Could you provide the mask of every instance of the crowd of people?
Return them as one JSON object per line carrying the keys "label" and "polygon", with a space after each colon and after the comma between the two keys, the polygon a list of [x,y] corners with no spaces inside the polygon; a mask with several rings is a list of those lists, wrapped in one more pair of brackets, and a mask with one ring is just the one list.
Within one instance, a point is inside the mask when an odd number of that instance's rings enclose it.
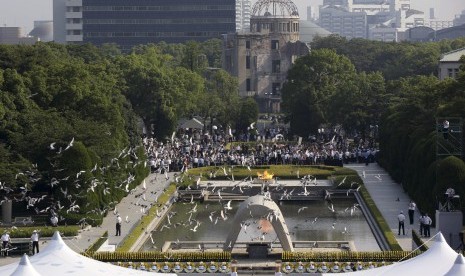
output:
{"label": "crowd of people", "polygon": [[[264,135],[253,136],[255,143],[247,143],[247,137],[243,135],[236,136],[216,130],[212,134],[195,129],[181,130],[177,133],[173,133],[172,137],[163,141],[145,137],[143,142],[149,158],[149,163],[153,171],[182,171],[186,169],[207,166],[232,165],[240,165],[244,166],[288,164],[297,165],[316,165],[320,164],[341,166],[345,163],[358,162],[368,164],[375,161],[378,150],[372,147],[367,143],[357,137],[350,139],[335,132],[318,135],[318,137],[311,137],[309,141],[299,142],[284,142],[285,134],[282,129],[272,129],[266,130]],[[232,141],[228,149],[227,144]]]}

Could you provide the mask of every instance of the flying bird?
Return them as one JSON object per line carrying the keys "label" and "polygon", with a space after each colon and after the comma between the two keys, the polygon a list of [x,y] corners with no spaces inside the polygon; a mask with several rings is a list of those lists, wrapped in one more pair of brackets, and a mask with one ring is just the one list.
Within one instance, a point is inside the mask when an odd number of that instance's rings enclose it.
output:
{"label": "flying bird", "polygon": [[233,208],[231,206],[231,201],[233,200],[229,200],[227,204],[225,205],[224,209],[227,210],[232,210]]}
{"label": "flying bird", "polygon": [[56,142],[54,142],[49,145],[50,150],[55,150],[56,149],[55,146]]}
{"label": "flying bird", "polygon": [[338,187],[345,183],[347,176],[343,178],[343,180],[335,187]]}
{"label": "flying bird", "polygon": [[71,141],[69,143],[65,149],[65,151],[72,147],[74,143],[74,136]]}

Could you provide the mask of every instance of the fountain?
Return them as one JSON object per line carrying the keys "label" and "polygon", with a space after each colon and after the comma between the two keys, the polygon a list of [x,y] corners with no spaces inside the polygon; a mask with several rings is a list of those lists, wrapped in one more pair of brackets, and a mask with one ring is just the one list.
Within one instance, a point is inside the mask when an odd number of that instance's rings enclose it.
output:
{"label": "fountain", "polygon": [[[294,251],[294,250],[287,226],[279,208],[275,202],[263,195],[255,195],[242,202],[239,207],[234,217],[231,230],[228,235],[223,248],[226,251],[232,251],[233,247],[242,228],[242,224],[247,220],[251,218],[266,218],[266,220],[270,222],[277,235],[277,237],[281,243],[283,250],[290,251]],[[256,254],[264,247],[259,243],[254,244],[250,243],[248,247],[249,256],[253,257]]]}
{"label": "fountain", "polygon": [[[152,242],[148,241],[144,247],[145,250],[159,250],[163,252],[188,251],[205,251],[214,252],[229,251],[235,254],[243,254],[246,249],[250,257],[259,258],[266,257],[268,253],[278,253],[284,251],[321,250],[360,250],[375,251],[379,249],[361,211],[356,208],[357,200],[343,193],[336,196],[336,201],[330,203],[321,200],[321,192],[332,185],[329,181],[313,183],[305,188],[314,190],[307,193],[300,180],[283,180],[276,184],[274,174],[264,170],[250,183],[223,181],[200,183],[199,187],[211,195],[199,201],[193,200],[198,198],[193,192],[201,195],[201,191],[186,191],[179,203],[175,204],[165,219],[160,224]],[[261,184],[261,191],[257,189]]]}

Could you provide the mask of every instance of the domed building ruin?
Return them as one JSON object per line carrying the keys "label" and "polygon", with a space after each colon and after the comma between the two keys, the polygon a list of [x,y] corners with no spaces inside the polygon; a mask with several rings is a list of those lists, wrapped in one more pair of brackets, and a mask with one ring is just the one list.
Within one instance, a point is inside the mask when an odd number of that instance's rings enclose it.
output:
{"label": "domed building ruin", "polygon": [[281,88],[286,79],[287,72],[297,57],[303,56],[309,53],[309,47],[304,43],[299,41],[299,15],[296,5],[290,0],[260,0],[253,6],[250,24],[250,30],[228,34],[224,36],[223,55],[223,68],[238,79],[240,95],[244,97],[249,96],[254,97],[258,104],[260,112],[279,113],[281,100]]}

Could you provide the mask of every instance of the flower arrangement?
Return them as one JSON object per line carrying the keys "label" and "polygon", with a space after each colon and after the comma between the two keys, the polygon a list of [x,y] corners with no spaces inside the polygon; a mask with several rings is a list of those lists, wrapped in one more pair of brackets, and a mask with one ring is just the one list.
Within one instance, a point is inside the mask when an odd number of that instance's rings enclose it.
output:
{"label": "flower arrangement", "polygon": [[204,262],[202,261],[198,263],[195,269],[198,273],[204,273],[207,269],[207,268]]}
{"label": "flower arrangement", "polygon": [[335,262],[331,268],[331,271],[335,273],[337,273],[341,271],[342,270],[341,267],[338,262]]}
{"label": "flower arrangement", "polygon": [[172,271],[176,273],[179,273],[183,271],[183,267],[181,263],[179,262],[175,262],[173,266],[172,267]]}
{"label": "flower arrangement", "polygon": [[191,273],[195,270],[195,266],[190,262],[189,263],[188,261],[184,267],[184,271],[187,273]]}
{"label": "flower arrangement", "polygon": [[343,268],[341,269],[345,272],[351,272],[353,271],[352,266],[350,262],[346,262]]}
{"label": "flower arrangement", "polygon": [[230,269],[229,265],[227,264],[229,263],[224,262],[223,261],[219,267],[219,271],[222,273],[228,273]]}
{"label": "flower arrangement", "polygon": [[214,273],[218,271],[218,265],[214,262],[212,261],[207,267],[207,271],[211,273]]}
{"label": "flower arrangement", "polygon": [[172,267],[171,263],[167,262],[164,262],[164,263],[161,267],[159,271],[164,272],[162,273],[167,273],[171,271],[172,268],[171,265]]}
{"label": "flower arrangement", "polygon": [[160,268],[159,265],[155,262],[153,262],[151,267],[151,271],[158,272]]}
{"label": "flower arrangement", "polygon": [[314,262],[310,262],[308,266],[307,267],[307,272],[312,273],[316,273],[318,271],[318,267],[316,266]]}
{"label": "flower arrangement", "polygon": [[319,272],[322,273],[326,273],[330,271],[330,269],[327,265],[326,262],[323,262],[319,268],[318,269]]}
{"label": "flower arrangement", "polygon": [[282,271],[286,273],[287,273],[287,274],[292,272],[294,268],[293,269],[293,264],[289,262],[284,262],[286,263],[283,263],[282,267]]}
{"label": "flower arrangement", "polygon": [[306,269],[305,268],[304,264],[301,262],[299,262],[295,268],[295,271],[299,273],[301,273],[305,272]]}

